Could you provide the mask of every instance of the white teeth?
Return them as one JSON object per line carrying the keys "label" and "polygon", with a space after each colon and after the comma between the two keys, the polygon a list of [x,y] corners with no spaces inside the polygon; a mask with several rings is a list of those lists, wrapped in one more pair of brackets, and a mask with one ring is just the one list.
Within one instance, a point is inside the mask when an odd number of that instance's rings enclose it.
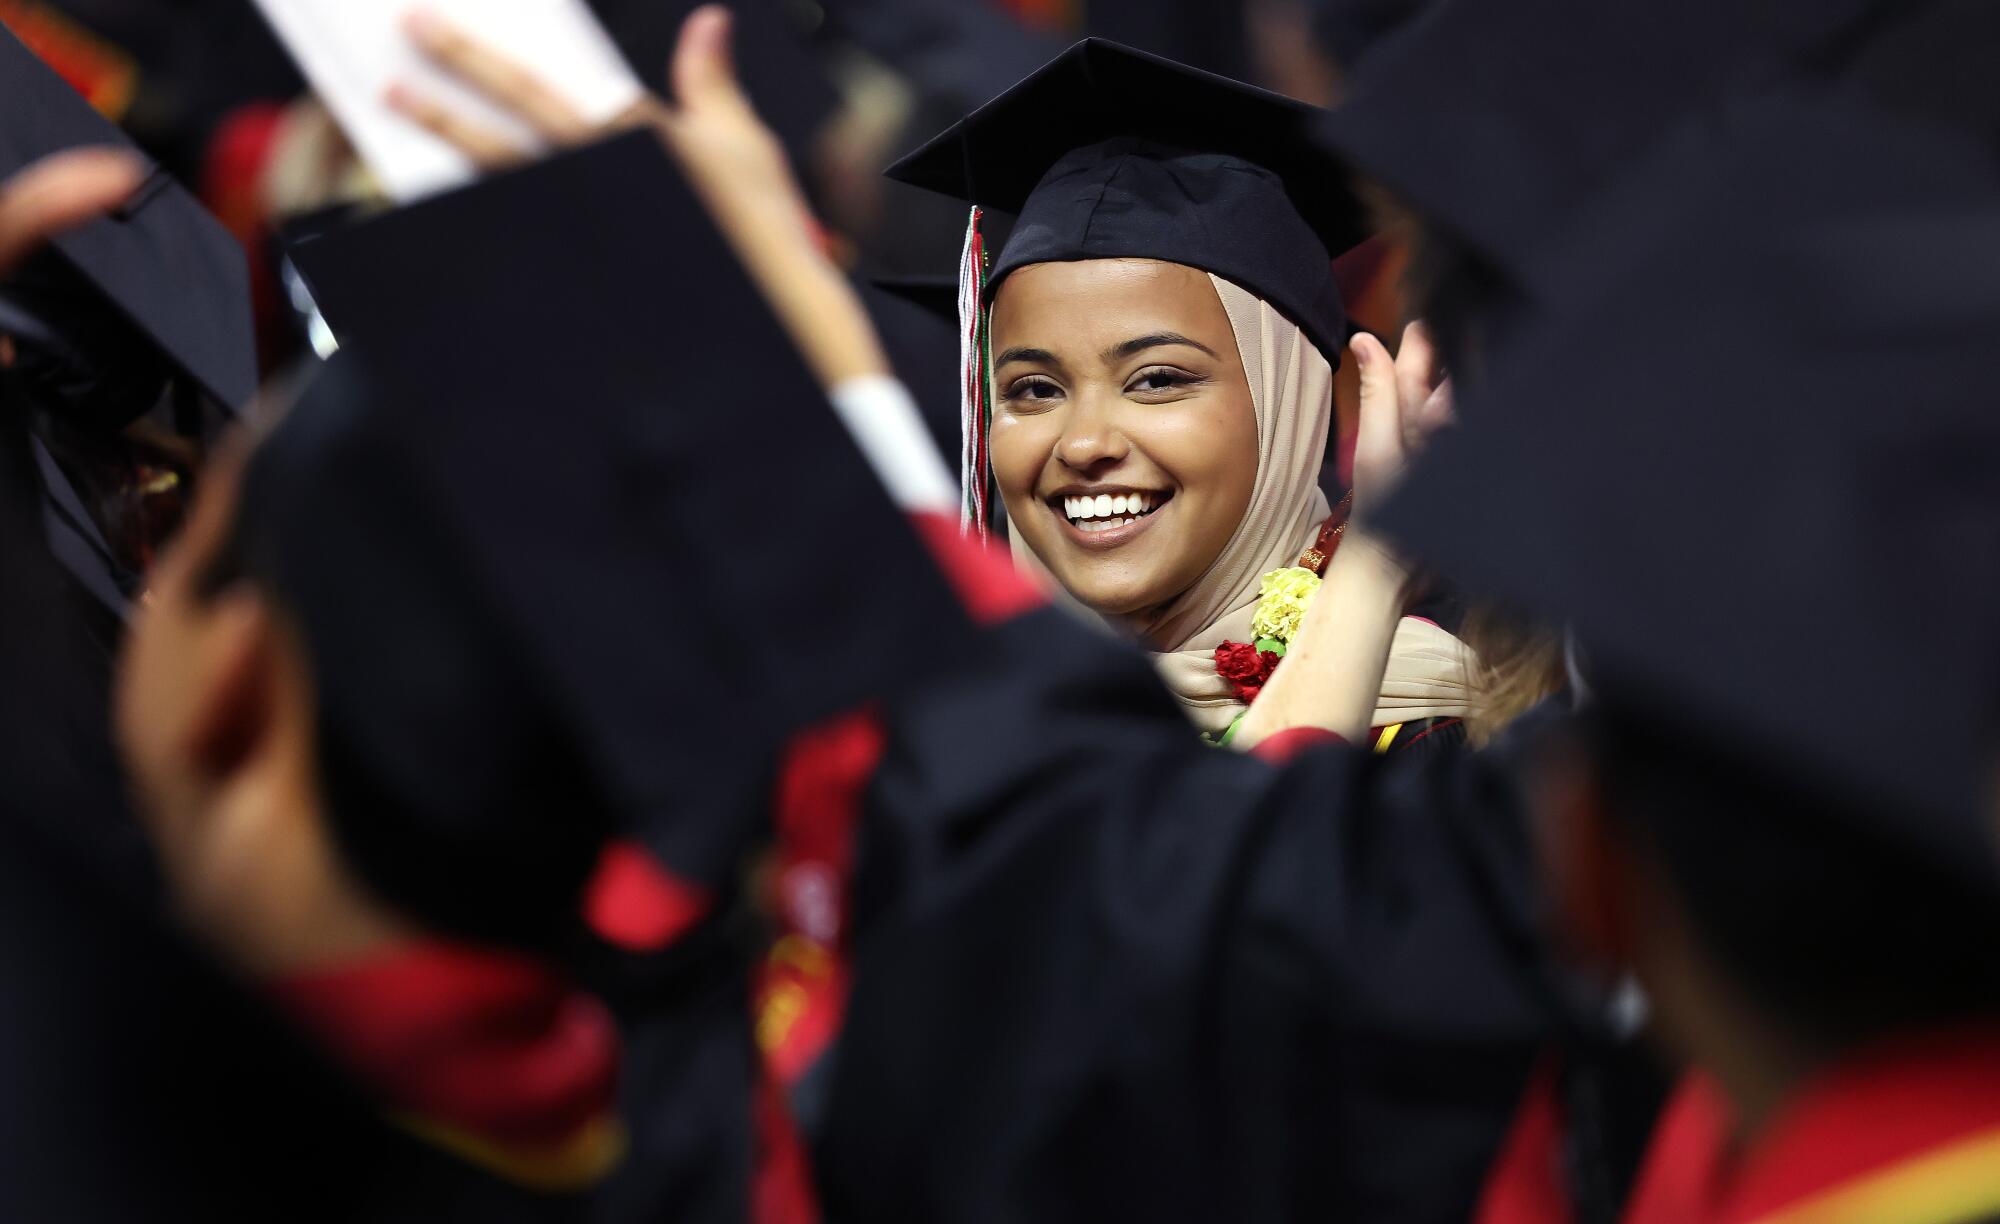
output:
{"label": "white teeth", "polygon": [[[1071,521],[1079,525],[1113,519],[1129,520],[1150,513],[1158,504],[1151,493],[1135,493],[1113,495],[1107,494],[1074,496],[1065,496],[1062,501],[1064,514]],[[1097,529],[1120,524],[1107,522],[1102,523]]]}
{"label": "white teeth", "polygon": [[1121,527],[1137,521],[1137,516],[1123,516],[1115,518],[1080,521],[1077,525],[1080,530],[1089,533],[1094,533],[1106,531]]}

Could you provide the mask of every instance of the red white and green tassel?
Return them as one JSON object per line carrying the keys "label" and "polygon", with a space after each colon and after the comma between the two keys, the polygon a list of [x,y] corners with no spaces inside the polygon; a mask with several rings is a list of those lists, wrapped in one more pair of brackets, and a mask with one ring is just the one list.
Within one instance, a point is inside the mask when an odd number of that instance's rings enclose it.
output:
{"label": "red white and green tassel", "polygon": [[991,423],[989,314],[983,301],[990,261],[981,229],[982,210],[975,205],[970,212],[960,268],[958,305],[961,345],[961,528],[963,533],[984,539],[991,535],[988,481],[990,459],[988,448]]}

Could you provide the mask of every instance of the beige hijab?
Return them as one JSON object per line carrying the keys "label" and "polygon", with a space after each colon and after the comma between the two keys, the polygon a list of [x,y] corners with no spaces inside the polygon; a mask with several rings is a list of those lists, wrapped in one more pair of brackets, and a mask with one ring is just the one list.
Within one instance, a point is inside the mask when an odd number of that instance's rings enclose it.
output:
{"label": "beige hijab", "polygon": [[[1219,735],[1246,709],[1214,668],[1213,650],[1226,641],[1248,642],[1262,575],[1270,570],[1296,565],[1331,511],[1317,481],[1333,414],[1333,369],[1323,354],[1279,311],[1237,285],[1211,274],[1210,278],[1230,320],[1252,396],[1259,434],[1259,471],[1245,516],[1208,571],[1184,593],[1143,618],[1125,620],[1120,626],[1151,641],[1175,644],[1153,655],[1160,674],[1200,730]],[[1374,723],[1380,726],[1429,717],[1463,716],[1469,708],[1470,653],[1461,641],[1426,621],[1405,617],[1394,640]],[[1015,534],[1012,547],[1018,564],[1046,579],[1048,573]]]}

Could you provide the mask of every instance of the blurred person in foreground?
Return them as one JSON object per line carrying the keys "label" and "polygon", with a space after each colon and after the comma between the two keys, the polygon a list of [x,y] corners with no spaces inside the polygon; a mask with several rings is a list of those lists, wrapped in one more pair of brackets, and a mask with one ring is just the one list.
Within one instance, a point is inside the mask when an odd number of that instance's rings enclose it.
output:
{"label": "blurred person in foreground", "polygon": [[[1999,325],[1999,183],[1987,144],[1810,84],[1734,101],[1664,141],[1573,236],[1577,257],[1552,279],[1542,316],[1492,359],[1480,392],[1383,516],[1398,542],[1473,584],[1568,624],[1585,706],[1530,785],[1543,876],[1560,925],[1587,960],[1636,974],[1662,1045],[1689,1068],[1653,1138],[1627,1218],[1635,1224],[1810,1220],[1936,1224],[2000,1219],[2000,636],[2000,425],[1989,409],[1988,339]],[[1569,1219],[1548,1193],[1547,1170],[1563,1149],[1560,1100],[1524,1112],[1482,1218],[1493,1221]],[[1502,525],[1475,512],[1505,481],[1516,511]],[[1448,486],[1461,501],[1422,499]]]}
{"label": "blurred person in foreground", "polygon": [[[262,1004],[177,933],[122,870],[76,833],[129,818],[114,772],[75,770],[65,738],[69,726],[103,722],[107,713],[77,676],[91,662],[74,630],[61,569],[49,549],[31,466],[10,446],[0,524],[7,579],[0,589],[0,640],[9,680],[0,702],[0,749],[8,789],[0,830],[0,1072],[9,1089],[0,1116],[0,1216],[26,1220],[384,1219],[509,1218],[474,1175],[389,1128]],[[0,185],[0,268],[11,267],[49,239],[127,201],[144,179],[144,164],[122,149],[104,148],[58,153]]]}

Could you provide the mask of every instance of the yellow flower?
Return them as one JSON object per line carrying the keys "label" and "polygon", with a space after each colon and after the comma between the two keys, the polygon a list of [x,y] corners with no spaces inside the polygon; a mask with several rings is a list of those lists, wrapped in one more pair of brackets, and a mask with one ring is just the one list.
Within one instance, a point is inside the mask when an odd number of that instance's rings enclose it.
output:
{"label": "yellow flower", "polygon": [[1253,615],[1252,630],[1257,637],[1269,637],[1288,642],[1295,635],[1308,602],[1321,583],[1321,578],[1308,569],[1293,567],[1270,571],[1263,576],[1260,586],[1260,601]]}

